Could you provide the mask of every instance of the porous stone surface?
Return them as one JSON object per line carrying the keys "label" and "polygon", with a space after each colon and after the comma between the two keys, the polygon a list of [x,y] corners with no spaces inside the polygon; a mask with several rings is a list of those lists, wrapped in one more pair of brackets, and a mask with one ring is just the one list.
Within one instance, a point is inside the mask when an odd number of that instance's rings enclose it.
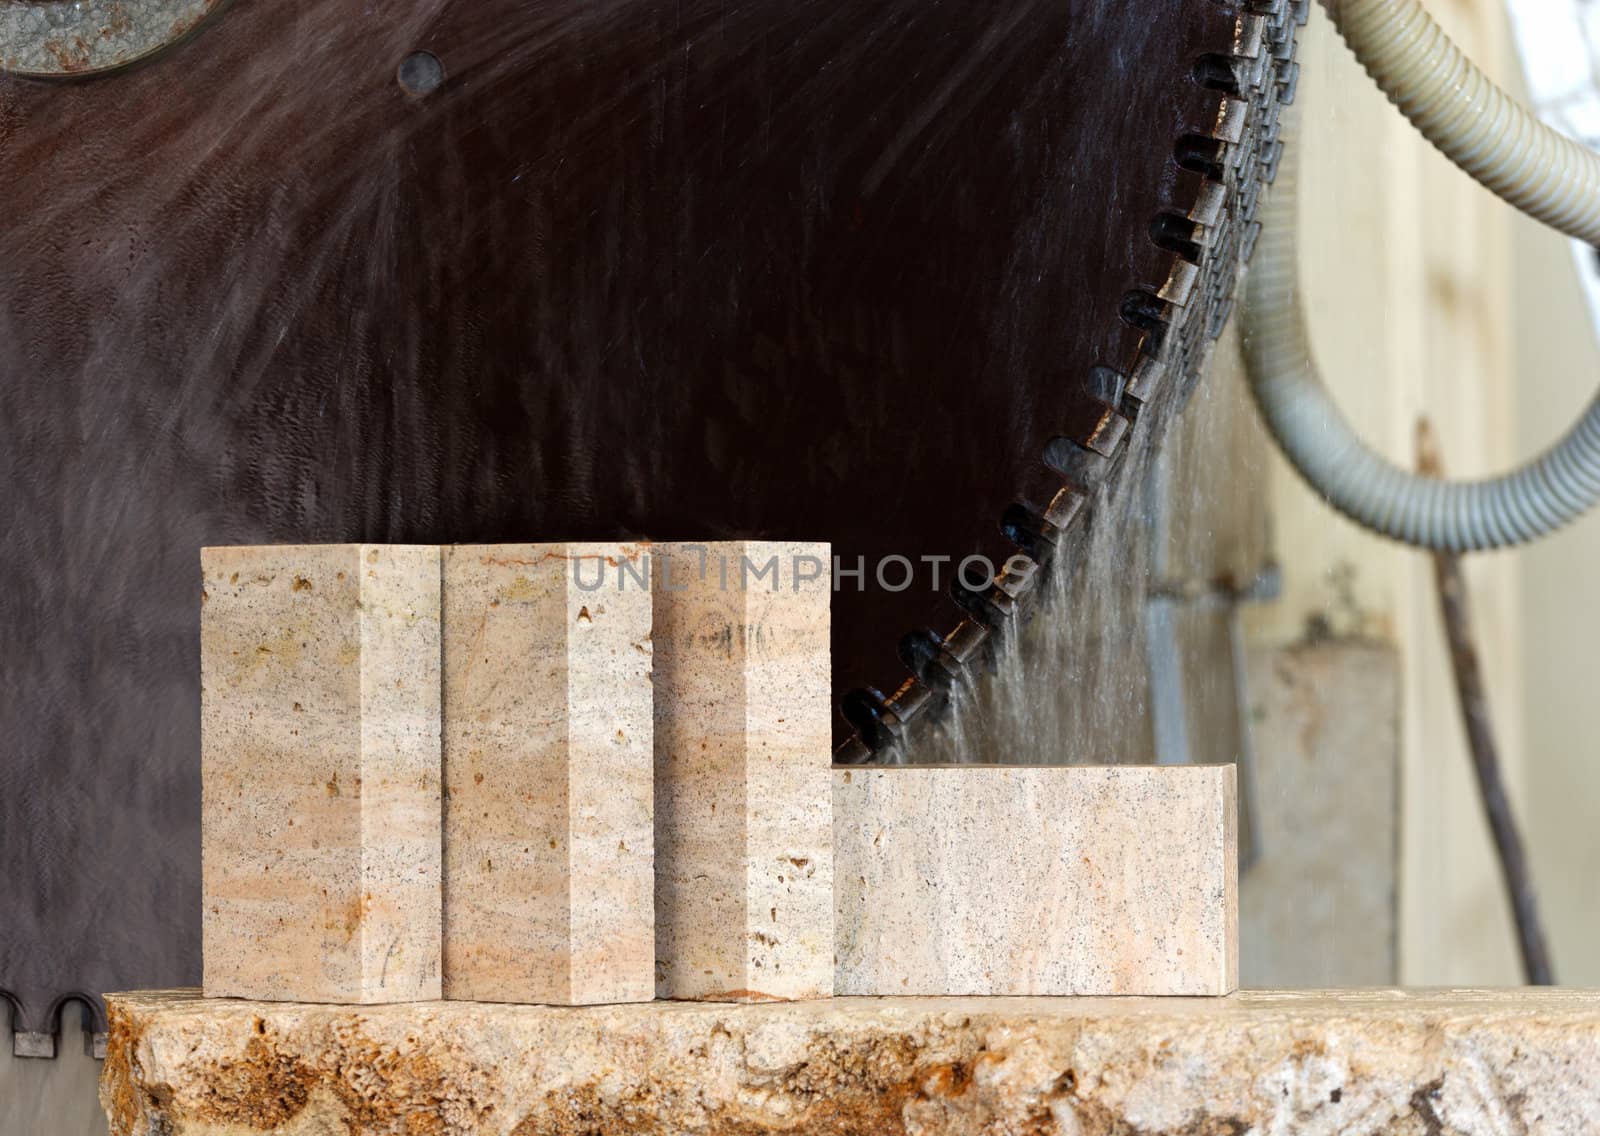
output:
{"label": "porous stone surface", "polygon": [[954,766],[841,767],[833,772],[836,953],[835,992],[841,995],[1221,995],[1237,987],[1237,828],[1235,767],[1227,766]]}
{"label": "porous stone surface", "polygon": [[567,1004],[649,1000],[655,995],[651,607],[648,566],[642,546],[612,543],[455,546],[444,551],[444,994],[446,998]]}
{"label": "porous stone surface", "polygon": [[732,542],[655,545],[652,550],[654,610],[657,996],[742,1001],[822,997],[833,992],[833,928],[829,618],[831,591],[830,550],[826,544]]}
{"label": "porous stone surface", "polygon": [[1600,1130],[1600,993],[1565,991],[1376,991],[1361,992],[1243,992],[1224,998],[839,999],[760,1005],[665,1003],[580,1008],[443,1003],[365,1008],[209,1001],[182,992],[109,995],[111,1039],[100,1091],[115,1136],[237,1136],[266,1131],[291,1136],[431,1133],[436,1136],[630,1133],[753,1136],[760,1133],[1123,1136],[1210,1136],[1281,1133],[1308,1136],[1497,1136],[1503,1133],[1576,1134]]}
{"label": "porous stone surface", "polygon": [[210,995],[365,1003],[440,997],[441,844],[440,553],[434,546],[326,545],[209,548],[202,551],[204,585],[201,627],[203,983]]}
{"label": "porous stone surface", "polygon": [[37,75],[72,75],[111,69],[142,59],[188,33],[217,6],[219,0],[8,0],[0,5],[0,71]]}

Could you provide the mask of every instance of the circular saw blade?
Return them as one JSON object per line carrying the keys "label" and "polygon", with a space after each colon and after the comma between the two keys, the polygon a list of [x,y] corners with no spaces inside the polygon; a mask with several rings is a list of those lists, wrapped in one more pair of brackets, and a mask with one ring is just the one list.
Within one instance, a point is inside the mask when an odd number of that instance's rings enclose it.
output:
{"label": "circular saw blade", "polygon": [[[1134,10],[1099,0],[1021,0],[1000,4],[657,0],[371,4],[348,0],[227,6],[192,35],[134,69],[68,84],[0,75],[0,142],[10,181],[0,252],[0,448],[9,484],[0,604],[11,627],[0,706],[21,759],[6,764],[4,868],[38,890],[1,933],[7,986],[30,1006],[48,989],[194,981],[196,928],[152,934],[149,921],[198,904],[197,550],[204,544],[359,541],[448,543],[603,538],[828,540],[846,570],[833,607],[834,689],[900,691],[839,724],[839,740],[909,719],[922,687],[905,681],[901,637],[919,627],[974,636],[1022,590],[1016,579],[954,601],[926,567],[980,555],[996,566],[1061,534],[1073,514],[1073,480],[1116,447],[1158,374],[1193,372],[1198,340],[1222,308],[1240,257],[1223,199],[1239,159],[1249,74],[1277,83],[1261,28],[1283,23],[1284,5],[1175,0]],[[29,834],[163,884],[87,895],[79,855],[33,856]],[[397,82],[397,67],[420,50],[443,66],[437,88]],[[896,555],[919,566],[910,587],[883,586],[875,566]]]}

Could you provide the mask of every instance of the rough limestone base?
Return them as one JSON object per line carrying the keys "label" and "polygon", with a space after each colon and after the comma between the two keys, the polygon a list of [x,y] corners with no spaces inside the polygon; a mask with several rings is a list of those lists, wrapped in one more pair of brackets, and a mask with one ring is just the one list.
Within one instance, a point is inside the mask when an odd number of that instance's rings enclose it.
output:
{"label": "rough limestone base", "polygon": [[440,998],[441,851],[440,558],[437,546],[350,545],[207,548],[202,552],[202,940],[205,988],[212,995],[308,1001],[389,1002]]}
{"label": "rough limestone base", "polygon": [[444,551],[444,900],[443,993],[448,999],[579,1004],[652,1000],[655,986],[651,641],[652,611],[647,564],[628,577],[623,566],[644,561],[642,546],[614,544],[457,545]]}
{"label": "rough limestone base", "polygon": [[112,1034],[100,1092],[115,1136],[207,1136],[431,1133],[436,1136],[622,1133],[752,1136],[762,1133],[1132,1134],[1174,1136],[1268,1133],[1427,1136],[1600,1131],[1600,992],[1244,992],[1221,999],[840,999],[760,1005],[677,1003],[571,1008],[452,1003],[351,1007],[201,1000],[192,992],[109,995]]}

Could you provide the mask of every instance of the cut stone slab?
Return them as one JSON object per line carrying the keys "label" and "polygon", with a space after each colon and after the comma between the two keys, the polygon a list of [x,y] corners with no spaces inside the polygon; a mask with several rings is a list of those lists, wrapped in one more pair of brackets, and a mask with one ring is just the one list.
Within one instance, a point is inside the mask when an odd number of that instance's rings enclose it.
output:
{"label": "cut stone slab", "polygon": [[1244,992],[1217,999],[1045,998],[840,999],[760,1005],[665,1003],[580,1008],[452,1003],[366,1008],[202,1000],[181,992],[108,995],[111,1037],[100,1090],[114,1136],[234,1136],[263,1131],[299,1136],[431,1133],[441,1136],[531,1136],[548,1132],[748,1136],[766,1133],[1028,1134],[1210,1136],[1222,1133],[1292,1133],[1296,1136],[1496,1136],[1505,1132],[1571,1134],[1600,1131],[1600,993],[1589,991],[1376,991],[1361,992]]}
{"label": "cut stone slab", "polygon": [[829,612],[832,556],[826,544],[734,542],[654,545],[652,552],[654,603],[657,996],[665,998],[744,1001],[825,997],[833,992],[833,927]]}
{"label": "cut stone slab", "polygon": [[452,999],[573,1004],[651,1000],[655,996],[651,600],[645,546],[614,544],[455,546],[444,551],[444,995]]}
{"label": "cut stone slab", "polygon": [[203,980],[207,994],[239,997],[361,1003],[432,999],[440,997],[441,850],[440,553],[432,546],[329,545],[209,548],[202,551],[202,820]]}
{"label": "cut stone slab", "polygon": [[833,776],[836,953],[835,991],[841,995],[1223,995],[1237,987],[1237,871],[1234,766],[947,766],[838,767]]}

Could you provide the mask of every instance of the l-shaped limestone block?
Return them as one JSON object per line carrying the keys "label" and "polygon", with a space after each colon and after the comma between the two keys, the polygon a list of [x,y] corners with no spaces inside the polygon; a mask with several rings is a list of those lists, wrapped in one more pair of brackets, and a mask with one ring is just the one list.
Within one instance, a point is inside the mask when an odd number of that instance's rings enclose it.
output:
{"label": "l-shaped limestone block", "polygon": [[655,708],[655,784],[657,995],[664,998],[745,1001],[826,997],[833,988],[833,924],[829,622],[831,554],[825,544],[732,543],[653,545]]}
{"label": "l-shaped limestone block", "polygon": [[840,767],[833,772],[837,995],[1222,995],[1237,987],[1237,890],[1235,768],[1229,766],[960,766]]}
{"label": "l-shaped limestone block", "polygon": [[264,999],[364,1003],[435,999],[440,996],[441,850],[440,787],[440,553],[432,546],[325,545],[209,548],[202,552],[202,823],[203,969],[206,994]]}
{"label": "l-shaped limestone block", "polygon": [[651,600],[647,546],[614,544],[455,545],[444,552],[444,995],[454,999],[565,1004],[649,1001],[654,995],[654,866],[652,812]]}

